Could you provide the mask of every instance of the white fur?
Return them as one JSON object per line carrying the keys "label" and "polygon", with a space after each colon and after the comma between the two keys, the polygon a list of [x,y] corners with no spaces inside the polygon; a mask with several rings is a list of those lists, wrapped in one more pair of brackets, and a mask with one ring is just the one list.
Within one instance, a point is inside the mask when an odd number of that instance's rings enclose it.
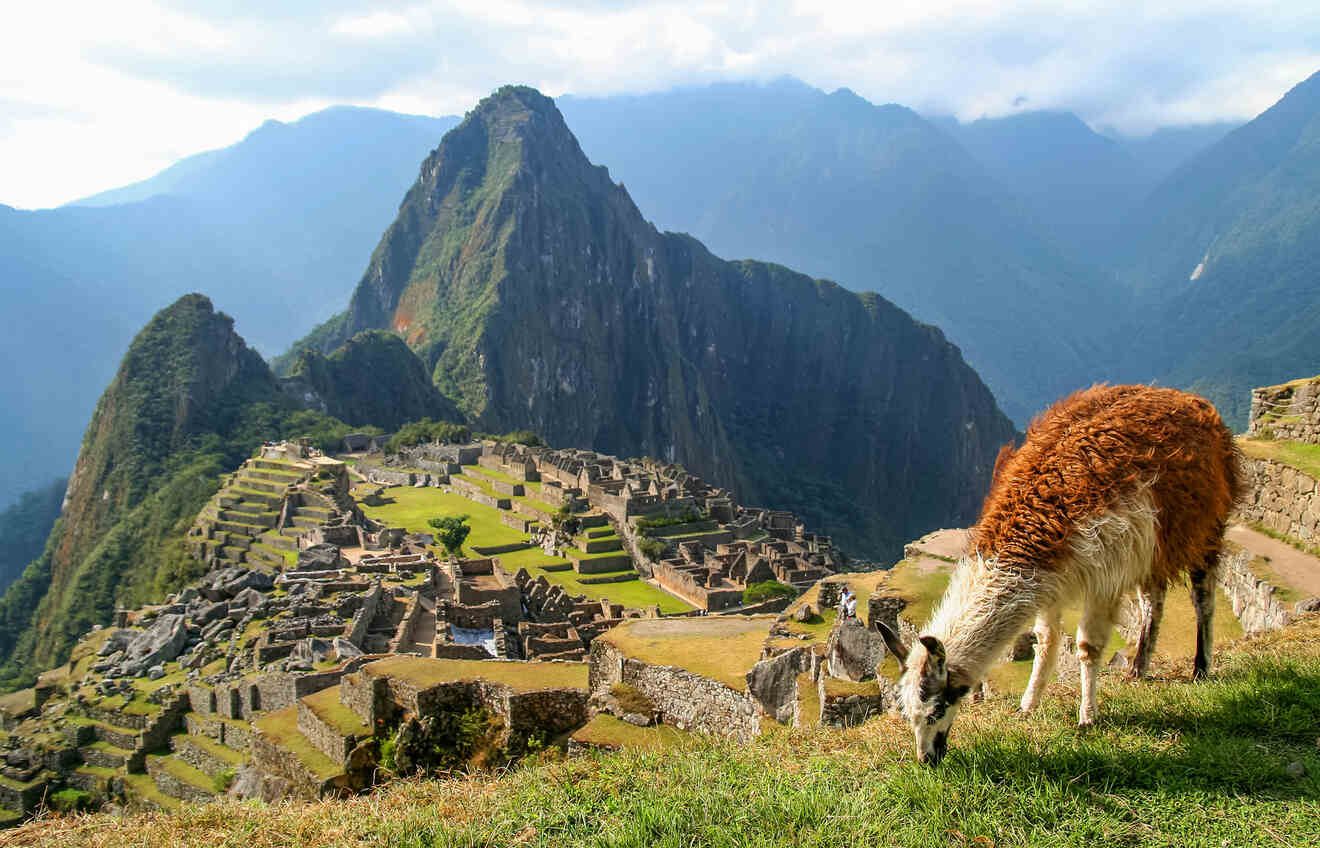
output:
{"label": "white fur", "polygon": [[[1095,715],[1095,677],[1101,653],[1106,646],[1121,597],[1150,578],[1155,556],[1157,516],[1148,485],[1142,485],[1118,501],[1112,509],[1074,528],[1062,561],[1001,570],[995,557],[968,556],[960,560],[943,599],[922,633],[937,637],[945,647],[948,668],[959,671],[961,678],[974,684],[982,680],[991,665],[1002,656],[1008,644],[1035,618],[1038,644],[1032,675],[1022,699],[1022,709],[1031,710],[1052,673],[1060,640],[1060,609],[1080,600],[1083,611],[1077,634],[1077,648],[1082,667],[1079,724],[1091,724]],[[920,683],[919,674],[904,675],[902,698],[911,718],[917,711]],[[920,657],[909,657],[909,667],[919,667]]]}

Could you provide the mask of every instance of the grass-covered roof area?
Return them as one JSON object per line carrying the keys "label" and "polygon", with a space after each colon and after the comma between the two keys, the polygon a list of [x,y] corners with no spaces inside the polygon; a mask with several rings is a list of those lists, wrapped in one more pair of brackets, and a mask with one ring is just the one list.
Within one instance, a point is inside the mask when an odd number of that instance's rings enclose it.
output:
{"label": "grass-covered roof area", "polygon": [[364,723],[358,715],[342,703],[338,686],[331,686],[304,697],[300,701],[319,718],[345,737],[350,735],[365,736],[371,735],[372,729]]}
{"label": "grass-covered roof area", "polygon": [[448,682],[479,679],[504,684],[519,692],[551,688],[587,688],[588,672],[586,663],[494,661],[423,658],[406,655],[398,655],[374,662],[364,667],[370,674],[407,680],[420,688],[425,688]]}
{"label": "grass-covered roof area", "polygon": [[[63,846],[242,845],[246,848],[331,844],[604,846],[819,846],[839,844],[944,848],[951,846],[1230,846],[1245,848],[1312,845],[1320,827],[1320,751],[1316,747],[1315,704],[1320,702],[1320,617],[1310,616],[1282,632],[1245,640],[1220,652],[1211,680],[1192,684],[1189,661],[1157,662],[1155,679],[1135,685],[1102,676],[1099,724],[1085,732],[1075,729],[1076,696],[1072,686],[1050,686],[1039,711],[1024,718],[1013,697],[999,696],[963,708],[953,730],[948,758],[936,769],[917,764],[910,729],[901,719],[883,715],[856,729],[778,729],[746,745],[710,740],[659,751],[632,748],[567,760],[535,762],[510,772],[445,779],[395,781],[366,796],[314,804],[270,805],[226,801],[169,814],[73,816],[24,825],[11,835],[14,843]],[[1289,775],[1290,763],[1302,764],[1303,777]]]}
{"label": "grass-covered roof area", "polygon": [[762,647],[776,616],[703,616],[688,618],[656,619],[634,619],[622,623],[599,637],[616,646],[627,656],[653,665],[676,666],[720,682],[738,691],[746,690],[745,675],[760,658]]}

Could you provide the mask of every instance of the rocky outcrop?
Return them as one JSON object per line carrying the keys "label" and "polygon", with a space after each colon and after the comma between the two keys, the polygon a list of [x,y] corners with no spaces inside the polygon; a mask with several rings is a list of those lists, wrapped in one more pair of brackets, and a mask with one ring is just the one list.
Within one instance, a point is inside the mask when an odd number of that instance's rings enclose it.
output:
{"label": "rocky outcrop", "polygon": [[489,432],[529,428],[552,443],[588,446],[613,454],[662,456],[737,492],[741,500],[794,510],[856,552],[897,554],[902,541],[931,526],[971,520],[988,483],[995,455],[1015,432],[977,376],[938,329],[917,323],[880,296],[856,293],[770,264],[722,261],[689,236],[659,232],[642,218],[624,188],[587,160],[551,100],[528,88],[505,88],[481,103],[426,161],[353,296],[340,330],[319,336],[327,352],[361,329],[393,329],[423,359],[440,389]]}
{"label": "rocky outcrop", "polygon": [[855,681],[867,680],[876,677],[876,668],[884,659],[886,652],[883,640],[879,633],[868,628],[859,618],[838,620],[831,631],[827,643],[827,668],[829,676]]}

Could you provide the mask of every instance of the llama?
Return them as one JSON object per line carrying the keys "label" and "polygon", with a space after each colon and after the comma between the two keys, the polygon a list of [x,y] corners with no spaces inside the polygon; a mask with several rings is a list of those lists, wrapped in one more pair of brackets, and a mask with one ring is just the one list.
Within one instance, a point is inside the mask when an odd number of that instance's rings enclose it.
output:
{"label": "llama", "polygon": [[920,637],[909,646],[881,622],[876,626],[904,668],[899,684],[899,705],[913,728],[920,761],[936,765],[945,755],[949,730],[961,700],[1034,618],[1037,643],[1031,677],[1021,700],[1022,711],[1032,711],[1054,670],[1061,639],[1061,607],[1080,599],[1083,607],[1076,639],[1081,668],[1079,727],[1094,723],[1096,711],[1095,677],[1122,596],[1136,588],[1142,617],[1132,674],[1143,675],[1157,636],[1165,589],[1169,583],[1188,575],[1198,622],[1193,677],[1202,679],[1209,671],[1215,571],[1226,518],[1240,493],[1239,455],[1231,434],[1211,405],[1199,397],[1170,389],[1098,385],[1069,396],[1035,418],[1020,449],[1003,448],[966,556],[960,560],[944,597]]}

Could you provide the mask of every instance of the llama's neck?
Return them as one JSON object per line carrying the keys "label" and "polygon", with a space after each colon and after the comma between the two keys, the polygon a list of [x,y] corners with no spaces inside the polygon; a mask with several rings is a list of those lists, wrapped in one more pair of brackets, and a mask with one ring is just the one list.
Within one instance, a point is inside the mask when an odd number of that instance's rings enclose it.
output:
{"label": "llama's neck", "polygon": [[996,560],[973,555],[961,559],[954,571],[949,587],[929,623],[920,631],[924,635],[932,635],[944,642],[949,668],[960,670],[971,684],[981,681],[988,670],[1003,655],[1007,645],[1032,622],[1043,600],[1042,587],[1034,575],[1016,569],[1006,570],[998,568]]}

